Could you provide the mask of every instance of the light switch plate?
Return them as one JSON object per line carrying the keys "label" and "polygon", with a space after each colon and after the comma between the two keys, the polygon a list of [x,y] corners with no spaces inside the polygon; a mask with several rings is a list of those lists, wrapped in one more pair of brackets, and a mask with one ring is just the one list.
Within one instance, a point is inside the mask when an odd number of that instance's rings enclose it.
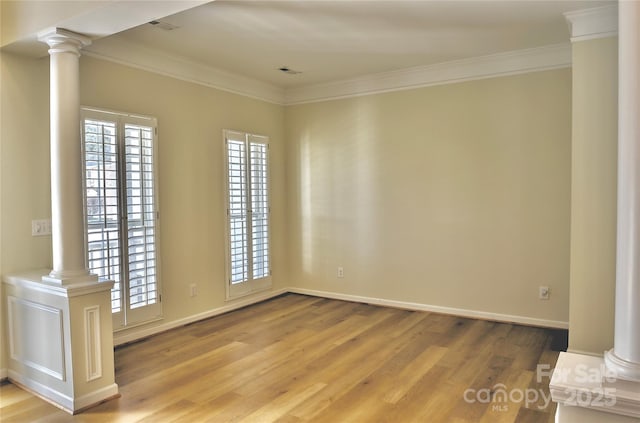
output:
{"label": "light switch plate", "polygon": [[32,236],[44,236],[51,235],[51,219],[37,219],[32,221]]}

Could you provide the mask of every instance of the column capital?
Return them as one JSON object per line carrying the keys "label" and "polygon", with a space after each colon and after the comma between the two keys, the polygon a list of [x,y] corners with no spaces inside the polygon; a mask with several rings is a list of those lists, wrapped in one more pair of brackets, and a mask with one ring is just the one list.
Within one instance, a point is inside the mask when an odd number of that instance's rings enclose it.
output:
{"label": "column capital", "polygon": [[38,33],[38,40],[49,45],[49,54],[68,52],[80,56],[80,49],[91,44],[91,40],[89,37],[67,30],[60,28],[52,28]]}

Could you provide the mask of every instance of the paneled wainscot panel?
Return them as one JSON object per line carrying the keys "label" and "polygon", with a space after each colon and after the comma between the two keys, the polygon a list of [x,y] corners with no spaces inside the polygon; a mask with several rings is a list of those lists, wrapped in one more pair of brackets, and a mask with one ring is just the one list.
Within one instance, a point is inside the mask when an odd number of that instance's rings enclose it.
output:
{"label": "paneled wainscot panel", "polygon": [[65,381],[64,339],[63,330],[62,310],[11,296],[8,297],[9,341],[10,357],[28,367],[51,376],[62,381]]}

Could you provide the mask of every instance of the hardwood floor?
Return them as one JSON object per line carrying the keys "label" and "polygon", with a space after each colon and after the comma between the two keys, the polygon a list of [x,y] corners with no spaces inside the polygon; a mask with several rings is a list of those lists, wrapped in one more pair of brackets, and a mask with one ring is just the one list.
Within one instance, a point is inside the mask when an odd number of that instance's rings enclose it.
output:
{"label": "hardwood floor", "polygon": [[290,294],[164,333],[115,350],[116,378],[122,397],[100,405],[73,417],[9,383],[0,386],[0,419],[3,423],[25,422],[307,422],[553,422],[554,404],[544,402],[548,395],[548,378],[537,381],[536,366],[543,363],[553,369],[558,353],[550,350],[550,330],[404,310]]}

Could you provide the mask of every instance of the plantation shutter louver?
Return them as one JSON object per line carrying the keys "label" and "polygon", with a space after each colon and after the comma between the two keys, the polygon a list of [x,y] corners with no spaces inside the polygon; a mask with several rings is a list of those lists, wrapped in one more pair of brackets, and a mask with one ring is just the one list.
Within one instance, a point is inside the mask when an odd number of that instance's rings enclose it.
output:
{"label": "plantation shutter louver", "polygon": [[251,185],[250,193],[251,199],[252,249],[252,262],[253,278],[259,278],[266,277],[270,274],[269,251],[269,235],[268,220],[269,208],[267,178],[267,144],[259,141],[255,142],[252,140],[258,137],[249,135],[250,164],[249,168]]}
{"label": "plantation shutter louver", "polygon": [[155,213],[153,175],[153,139],[152,128],[148,127],[125,124],[125,131],[126,199],[127,215],[128,269],[129,275],[129,302],[132,309],[155,303],[157,299],[157,294],[155,256]]}
{"label": "plantation shutter louver", "polygon": [[270,263],[269,200],[268,177],[268,138],[234,131],[225,131],[227,196],[227,205],[228,273],[229,277],[228,296],[238,296],[270,287],[271,270]]}
{"label": "plantation shutter louver", "polygon": [[111,294],[112,313],[117,313],[121,311],[121,293],[120,236],[119,232],[120,218],[118,190],[118,148],[116,134],[116,124],[112,122],[86,119],[84,123],[85,195],[85,208],[87,235],[88,268],[100,278],[115,281]]}
{"label": "plantation shutter louver", "polygon": [[90,271],[103,279],[110,279],[115,281],[111,297],[112,310],[115,328],[151,320],[161,315],[157,263],[157,201],[155,181],[155,119],[87,109],[83,109],[83,135],[85,183],[85,218],[87,242],[87,265]]}

